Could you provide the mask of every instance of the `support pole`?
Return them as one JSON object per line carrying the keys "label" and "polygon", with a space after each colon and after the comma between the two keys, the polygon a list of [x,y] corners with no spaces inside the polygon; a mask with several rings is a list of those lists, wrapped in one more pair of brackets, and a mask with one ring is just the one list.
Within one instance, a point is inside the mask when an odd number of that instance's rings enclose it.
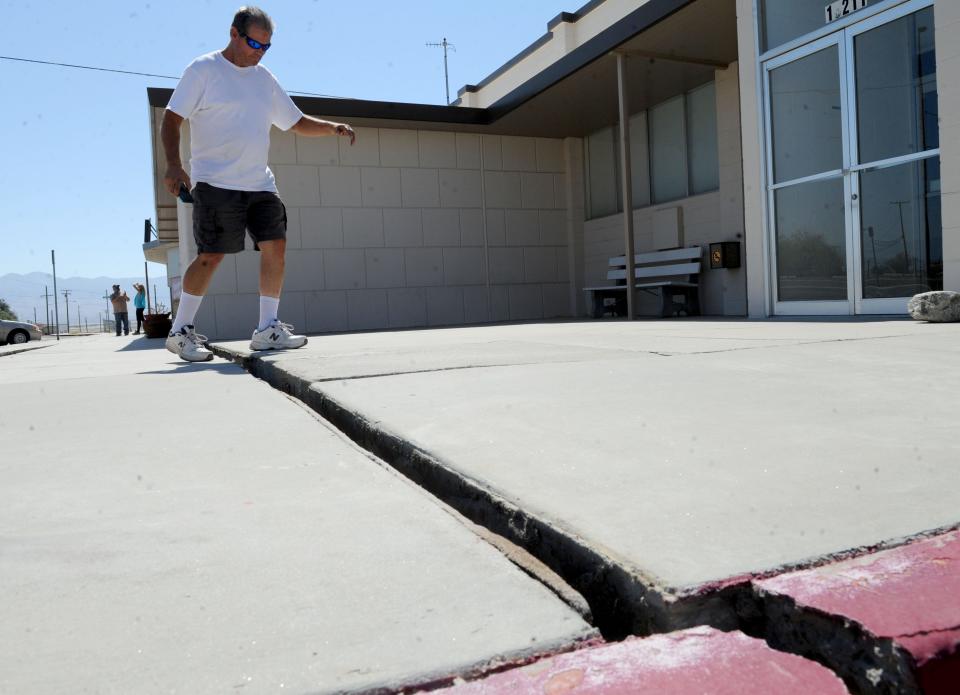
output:
{"label": "support pole", "polygon": [[[144,287],[146,295],[147,311],[146,313],[152,313],[150,292],[149,289],[150,284],[149,277],[147,262],[145,260],[144,264],[145,276],[145,283]],[[155,291],[154,293],[154,301],[155,299]]]}
{"label": "support pole", "polygon": [[625,245],[625,257],[627,293],[627,318],[631,321],[635,319],[635,270],[634,229],[632,211],[632,177],[630,155],[629,107],[626,86],[627,69],[626,58],[622,53],[617,53],[618,95],[619,101],[620,152]]}
{"label": "support pole", "polygon": [[57,290],[55,256],[55,251],[51,249],[51,258],[53,274],[54,298],[54,309],[56,325],[56,329],[57,341],[61,340],[60,339],[59,320],[58,309]]}

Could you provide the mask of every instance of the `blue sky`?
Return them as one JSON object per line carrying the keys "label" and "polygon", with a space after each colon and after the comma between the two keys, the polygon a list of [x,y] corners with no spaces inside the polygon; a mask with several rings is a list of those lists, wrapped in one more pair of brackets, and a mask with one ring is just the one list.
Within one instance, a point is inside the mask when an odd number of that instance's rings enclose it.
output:
{"label": "blue sky", "polygon": [[[0,172],[0,274],[50,270],[50,249],[56,249],[58,276],[135,276],[143,271],[141,244],[144,218],[153,217],[146,87],[174,87],[176,81],[0,60],[0,122],[4,159]],[[407,2],[364,0],[336,3],[325,0],[275,0],[260,4],[278,24],[272,47],[264,62],[287,89],[341,97],[440,104],[444,101],[443,50],[424,46],[446,37],[457,49],[450,53],[450,88],[453,99],[461,85],[478,82],[543,34],[548,21],[560,12],[577,10],[582,1],[567,5],[560,0],[414,0]],[[176,76],[195,56],[226,46],[230,22],[241,1],[208,0],[118,1],[6,0],[0,3],[5,29],[0,55]]]}

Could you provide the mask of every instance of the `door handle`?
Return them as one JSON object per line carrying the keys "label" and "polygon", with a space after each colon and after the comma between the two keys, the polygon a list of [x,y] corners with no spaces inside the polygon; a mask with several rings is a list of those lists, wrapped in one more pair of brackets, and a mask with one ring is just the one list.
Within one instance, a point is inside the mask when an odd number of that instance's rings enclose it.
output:
{"label": "door handle", "polygon": [[853,201],[857,201],[858,199],[858,194],[854,193],[851,196],[851,200]]}

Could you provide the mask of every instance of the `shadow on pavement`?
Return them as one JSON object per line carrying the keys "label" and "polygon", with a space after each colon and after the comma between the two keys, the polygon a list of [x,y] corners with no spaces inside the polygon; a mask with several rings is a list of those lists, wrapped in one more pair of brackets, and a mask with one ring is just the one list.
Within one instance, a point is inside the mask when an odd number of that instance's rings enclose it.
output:
{"label": "shadow on pavement", "polygon": [[172,375],[205,371],[210,371],[217,372],[224,375],[246,375],[247,373],[240,367],[234,363],[216,359],[212,361],[202,362],[165,362],[166,365],[173,365],[175,369],[171,371],[169,368],[141,372],[137,372],[138,375]]}

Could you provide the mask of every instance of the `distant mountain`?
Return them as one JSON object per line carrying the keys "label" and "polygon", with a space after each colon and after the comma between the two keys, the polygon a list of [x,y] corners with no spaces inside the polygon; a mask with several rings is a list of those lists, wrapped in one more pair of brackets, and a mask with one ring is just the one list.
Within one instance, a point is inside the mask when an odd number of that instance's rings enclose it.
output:
{"label": "distant mountain", "polygon": [[[107,310],[109,304],[103,295],[112,291],[112,284],[119,284],[132,299],[135,293],[132,287],[133,282],[144,282],[142,277],[111,278],[107,277],[88,278],[78,277],[57,277],[59,317],[62,326],[66,324],[66,310],[63,290],[69,290],[69,316],[72,325],[77,325],[78,316],[81,323],[85,320],[93,326]],[[38,323],[45,323],[44,315],[46,304],[44,297],[45,284],[50,295],[49,302],[51,318],[54,314],[52,274],[35,272],[24,275],[13,273],[0,276],[0,298],[5,299],[21,320],[34,322],[34,310]],[[168,307],[170,302],[166,276],[151,277],[149,290],[153,304],[154,285],[161,302]],[[130,313],[134,311],[131,300]]]}

